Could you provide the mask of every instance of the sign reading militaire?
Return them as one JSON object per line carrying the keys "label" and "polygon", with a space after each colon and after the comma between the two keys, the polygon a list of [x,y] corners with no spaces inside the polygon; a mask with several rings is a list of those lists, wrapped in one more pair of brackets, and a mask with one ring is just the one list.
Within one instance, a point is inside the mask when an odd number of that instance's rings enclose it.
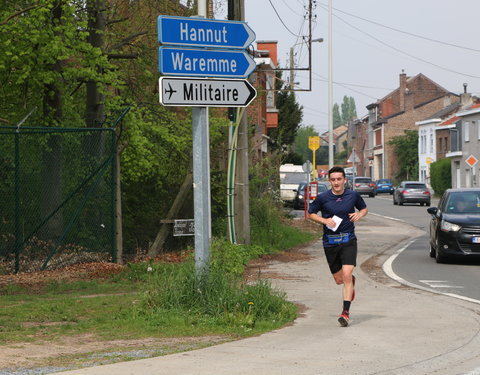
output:
{"label": "sign reading militaire", "polygon": [[190,76],[244,78],[251,74],[254,70],[256,66],[255,62],[245,50],[218,50],[182,48],[164,46],[159,48],[159,71],[165,75]]}
{"label": "sign reading militaire", "polygon": [[158,41],[163,44],[203,47],[216,47],[246,49],[255,39],[255,34],[248,26],[245,22],[219,20],[199,18],[191,18],[168,16],[163,15],[158,17]]}
{"label": "sign reading militaire", "polygon": [[246,106],[256,97],[256,91],[252,85],[246,80],[227,79],[208,79],[177,77],[161,77],[159,81],[160,102],[164,105],[177,106],[191,106],[242,107]]}

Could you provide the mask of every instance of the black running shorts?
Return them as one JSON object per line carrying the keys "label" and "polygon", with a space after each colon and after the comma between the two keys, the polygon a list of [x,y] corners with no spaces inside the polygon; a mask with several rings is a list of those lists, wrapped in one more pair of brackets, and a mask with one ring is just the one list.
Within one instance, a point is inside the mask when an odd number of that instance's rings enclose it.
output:
{"label": "black running shorts", "polygon": [[356,266],[357,248],[357,239],[353,239],[347,243],[334,246],[330,247],[324,247],[325,254],[328,262],[331,273],[334,274],[341,270],[343,265],[351,265]]}

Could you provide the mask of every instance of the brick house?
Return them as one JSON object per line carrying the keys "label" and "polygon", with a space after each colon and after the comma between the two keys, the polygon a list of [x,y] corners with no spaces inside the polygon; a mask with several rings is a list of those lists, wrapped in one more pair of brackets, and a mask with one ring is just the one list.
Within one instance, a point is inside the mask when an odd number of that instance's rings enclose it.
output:
{"label": "brick house", "polygon": [[[334,129],[333,130],[333,141],[335,149],[335,153],[341,152],[345,150],[344,143],[348,137],[348,125],[341,125]],[[320,134],[320,146],[323,147],[323,146],[328,147],[329,141],[329,131]]]}
{"label": "brick house", "polygon": [[367,176],[368,171],[369,167],[369,162],[366,156],[368,153],[367,135],[368,125],[368,117],[367,115],[359,119],[351,121],[348,126],[347,142],[358,157],[358,160],[355,161],[355,171],[356,175],[361,176]]}
{"label": "brick house", "polygon": [[[365,172],[364,174],[376,180],[380,178],[390,178],[395,179],[399,171],[397,158],[392,145],[388,143],[393,137],[404,135],[404,130],[417,130],[416,122],[423,120],[458,100],[458,96],[448,91],[421,73],[409,78],[403,71],[399,76],[399,87],[380,100],[367,106],[368,111],[368,123],[366,131],[366,139],[356,140],[365,144],[364,153],[360,157],[363,163],[357,167]],[[410,179],[417,179],[419,176],[409,176]]]}
{"label": "brick house", "polygon": [[254,59],[256,63],[257,67],[256,71],[250,75],[249,80],[257,90],[257,98],[247,108],[248,117],[250,126],[255,128],[251,146],[252,148],[252,156],[253,162],[261,160],[268,151],[268,130],[278,126],[278,111],[276,107],[275,96],[275,82],[276,78],[274,69],[278,67],[277,52],[277,41],[257,41],[257,48]]}

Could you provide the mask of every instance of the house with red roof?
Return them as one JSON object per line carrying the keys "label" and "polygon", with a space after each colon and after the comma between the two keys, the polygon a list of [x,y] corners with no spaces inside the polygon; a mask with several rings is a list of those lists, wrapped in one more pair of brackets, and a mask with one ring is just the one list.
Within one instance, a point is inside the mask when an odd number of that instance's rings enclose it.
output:
{"label": "house with red roof", "polygon": [[[409,78],[403,71],[399,77],[399,87],[380,100],[367,106],[368,112],[368,120],[353,124],[358,127],[365,126],[365,132],[354,130],[356,149],[362,162],[357,165],[357,173],[362,175],[369,176],[376,180],[380,178],[386,178],[399,179],[399,162],[392,146],[389,142],[394,136],[403,136],[406,130],[417,130],[416,122],[423,120],[436,113],[458,100],[458,95],[450,92],[421,73]],[[407,177],[410,179],[418,179],[418,175]]]}

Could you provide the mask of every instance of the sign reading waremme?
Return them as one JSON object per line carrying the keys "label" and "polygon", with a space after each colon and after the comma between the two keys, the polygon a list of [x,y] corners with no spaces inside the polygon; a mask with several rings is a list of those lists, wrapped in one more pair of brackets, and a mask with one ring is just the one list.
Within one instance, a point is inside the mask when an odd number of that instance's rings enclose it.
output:
{"label": "sign reading waremme", "polygon": [[160,103],[167,106],[203,106],[226,107],[244,107],[249,105],[256,96],[256,90],[248,81],[235,79],[208,79],[177,77],[161,77],[159,81]]}
{"label": "sign reading waremme", "polygon": [[172,47],[159,47],[159,71],[165,75],[188,76],[218,77],[239,78],[245,78],[253,72],[256,66],[254,61],[246,51],[240,50],[218,50],[196,49],[184,49]]}
{"label": "sign reading waremme", "polygon": [[246,49],[255,39],[255,34],[245,22],[217,20],[200,18],[191,18],[168,16],[162,15],[158,17],[158,42],[164,44],[203,47],[213,47]]}

